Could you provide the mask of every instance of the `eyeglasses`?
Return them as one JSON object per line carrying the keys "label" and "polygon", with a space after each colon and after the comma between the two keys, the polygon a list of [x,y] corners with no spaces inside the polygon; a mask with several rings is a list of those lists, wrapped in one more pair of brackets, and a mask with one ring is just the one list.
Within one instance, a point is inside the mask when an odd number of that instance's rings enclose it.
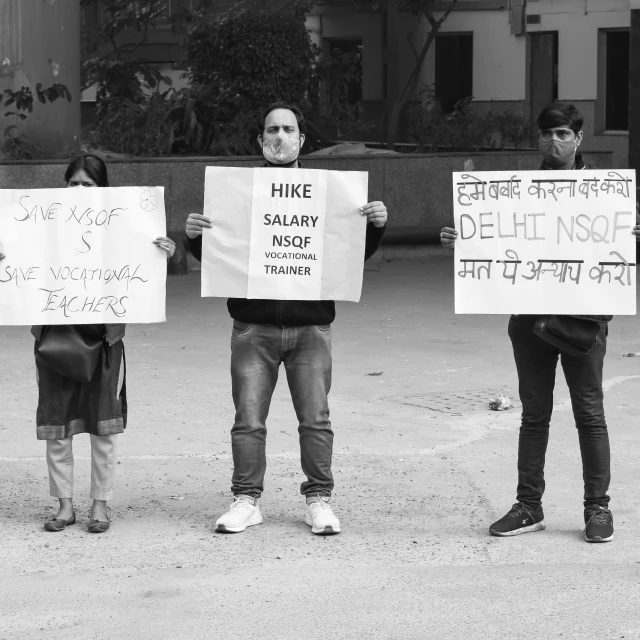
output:
{"label": "eyeglasses", "polygon": [[544,130],[539,130],[538,132],[539,140],[544,141],[550,141],[554,139],[554,136],[557,140],[564,141],[569,140],[574,132],[570,129],[546,129]]}

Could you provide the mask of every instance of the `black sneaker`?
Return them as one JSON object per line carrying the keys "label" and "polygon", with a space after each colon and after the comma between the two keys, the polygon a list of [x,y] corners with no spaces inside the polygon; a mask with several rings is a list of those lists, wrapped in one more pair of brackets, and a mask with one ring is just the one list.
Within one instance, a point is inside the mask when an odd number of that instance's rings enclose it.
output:
{"label": "black sneaker", "polygon": [[613,519],[611,511],[604,507],[596,505],[593,505],[585,508],[584,514],[585,526],[584,534],[586,542],[607,542],[612,540],[614,531],[613,524]]}
{"label": "black sneaker", "polygon": [[519,502],[512,506],[511,510],[503,517],[491,525],[489,530],[491,535],[504,537],[518,535],[528,532],[543,530],[546,528],[542,507],[538,510],[533,510],[523,504],[523,503]]}

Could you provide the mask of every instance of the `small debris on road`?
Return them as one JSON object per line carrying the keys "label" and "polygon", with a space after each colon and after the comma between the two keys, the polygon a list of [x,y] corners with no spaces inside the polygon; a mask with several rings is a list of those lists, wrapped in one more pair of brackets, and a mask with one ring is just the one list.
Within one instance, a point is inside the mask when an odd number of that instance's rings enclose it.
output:
{"label": "small debris on road", "polygon": [[495,411],[500,411],[509,409],[513,407],[511,400],[506,396],[499,392],[498,398],[489,398],[489,408]]}

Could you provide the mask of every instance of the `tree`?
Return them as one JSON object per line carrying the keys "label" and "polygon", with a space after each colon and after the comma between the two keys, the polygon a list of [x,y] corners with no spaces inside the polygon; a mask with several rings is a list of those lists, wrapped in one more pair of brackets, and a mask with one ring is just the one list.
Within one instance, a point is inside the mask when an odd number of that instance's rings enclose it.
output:
{"label": "tree", "polygon": [[[136,57],[135,52],[148,41],[149,29],[154,27],[159,20],[166,19],[166,0],[148,0],[133,2],[126,0],[80,0],[83,12],[92,12],[96,18],[92,29],[83,33],[83,47],[82,86],[83,90],[95,85],[97,89],[97,102],[108,96],[139,101],[142,95],[142,81],[147,83],[154,88],[160,80],[167,80],[164,76],[142,58]],[[91,57],[87,55],[88,46],[96,41],[105,45],[100,55]],[[123,41],[120,35],[125,32],[138,34],[133,40]]]}
{"label": "tree", "polygon": [[186,75],[192,86],[207,86],[219,81],[226,87],[233,86],[247,110],[262,109],[267,104],[276,100],[305,104],[312,101],[316,80],[314,66],[319,52],[312,42],[305,25],[307,6],[303,4],[295,4],[290,11],[278,13],[261,10],[252,10],[207,24],[203,23],[191,30],[183,42],[185,50]]}
{"label": "tree", "polygon": [[448,6],[439,19],[434,18],[435,7],[443,3],[436,0],[398,0],[398,10],[410,10],[414,15],[424,17],[431,27],[421,51],[416,56],[416,60],[412,71],[405,86],[394,103],[387,131],[387,147],[393,151],[396,139],[399,122],[402,111],[408,102],[415,94],[422,69],[428,52],[439,30],[459,0],[448,0]]}
{"label": "tree", "polygon": [[[28,119],[28,114],[33,112],[34,98],[31,87],[23,86],[18,92],[6,88],[0,95],[0,107],[4,103],[5,108],[15,104],[12,111],[6,111],[3,115],[7,117],[15,117],[15,124],[10,124],[3,130],[3,138],[0,142],[0,150],[15,159],[33,159],[47,156],[40,147],[29,140],[19,130],[19,123]],[[61,83],[56,83],[47,88],[43,88],[41,83],[36,84],[36,94],[39,101],[43,104],[55,102],[58,98],[66,98],[70,103],[72,97],[67,87]]]}

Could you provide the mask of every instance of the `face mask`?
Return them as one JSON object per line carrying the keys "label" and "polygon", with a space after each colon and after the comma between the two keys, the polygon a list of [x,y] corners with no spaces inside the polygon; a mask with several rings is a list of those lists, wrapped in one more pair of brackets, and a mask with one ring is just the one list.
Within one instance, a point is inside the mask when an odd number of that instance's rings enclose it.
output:
{"label": "face mask", "polygon": [[279,133],[273,138],[263,142],[262,149],[265,160],[272,164],[285,165],[294,163],[298,157],[300,149],[300,140],[283,133]]}
{"label": "face mask", "polygon": [[575,156],[578,146],[574,140],[568,141],[551,140],[549,141],[539,141],[539,148],[548,164],[555,165],[561,165],[566,163],[571,160],[571,158]]}

